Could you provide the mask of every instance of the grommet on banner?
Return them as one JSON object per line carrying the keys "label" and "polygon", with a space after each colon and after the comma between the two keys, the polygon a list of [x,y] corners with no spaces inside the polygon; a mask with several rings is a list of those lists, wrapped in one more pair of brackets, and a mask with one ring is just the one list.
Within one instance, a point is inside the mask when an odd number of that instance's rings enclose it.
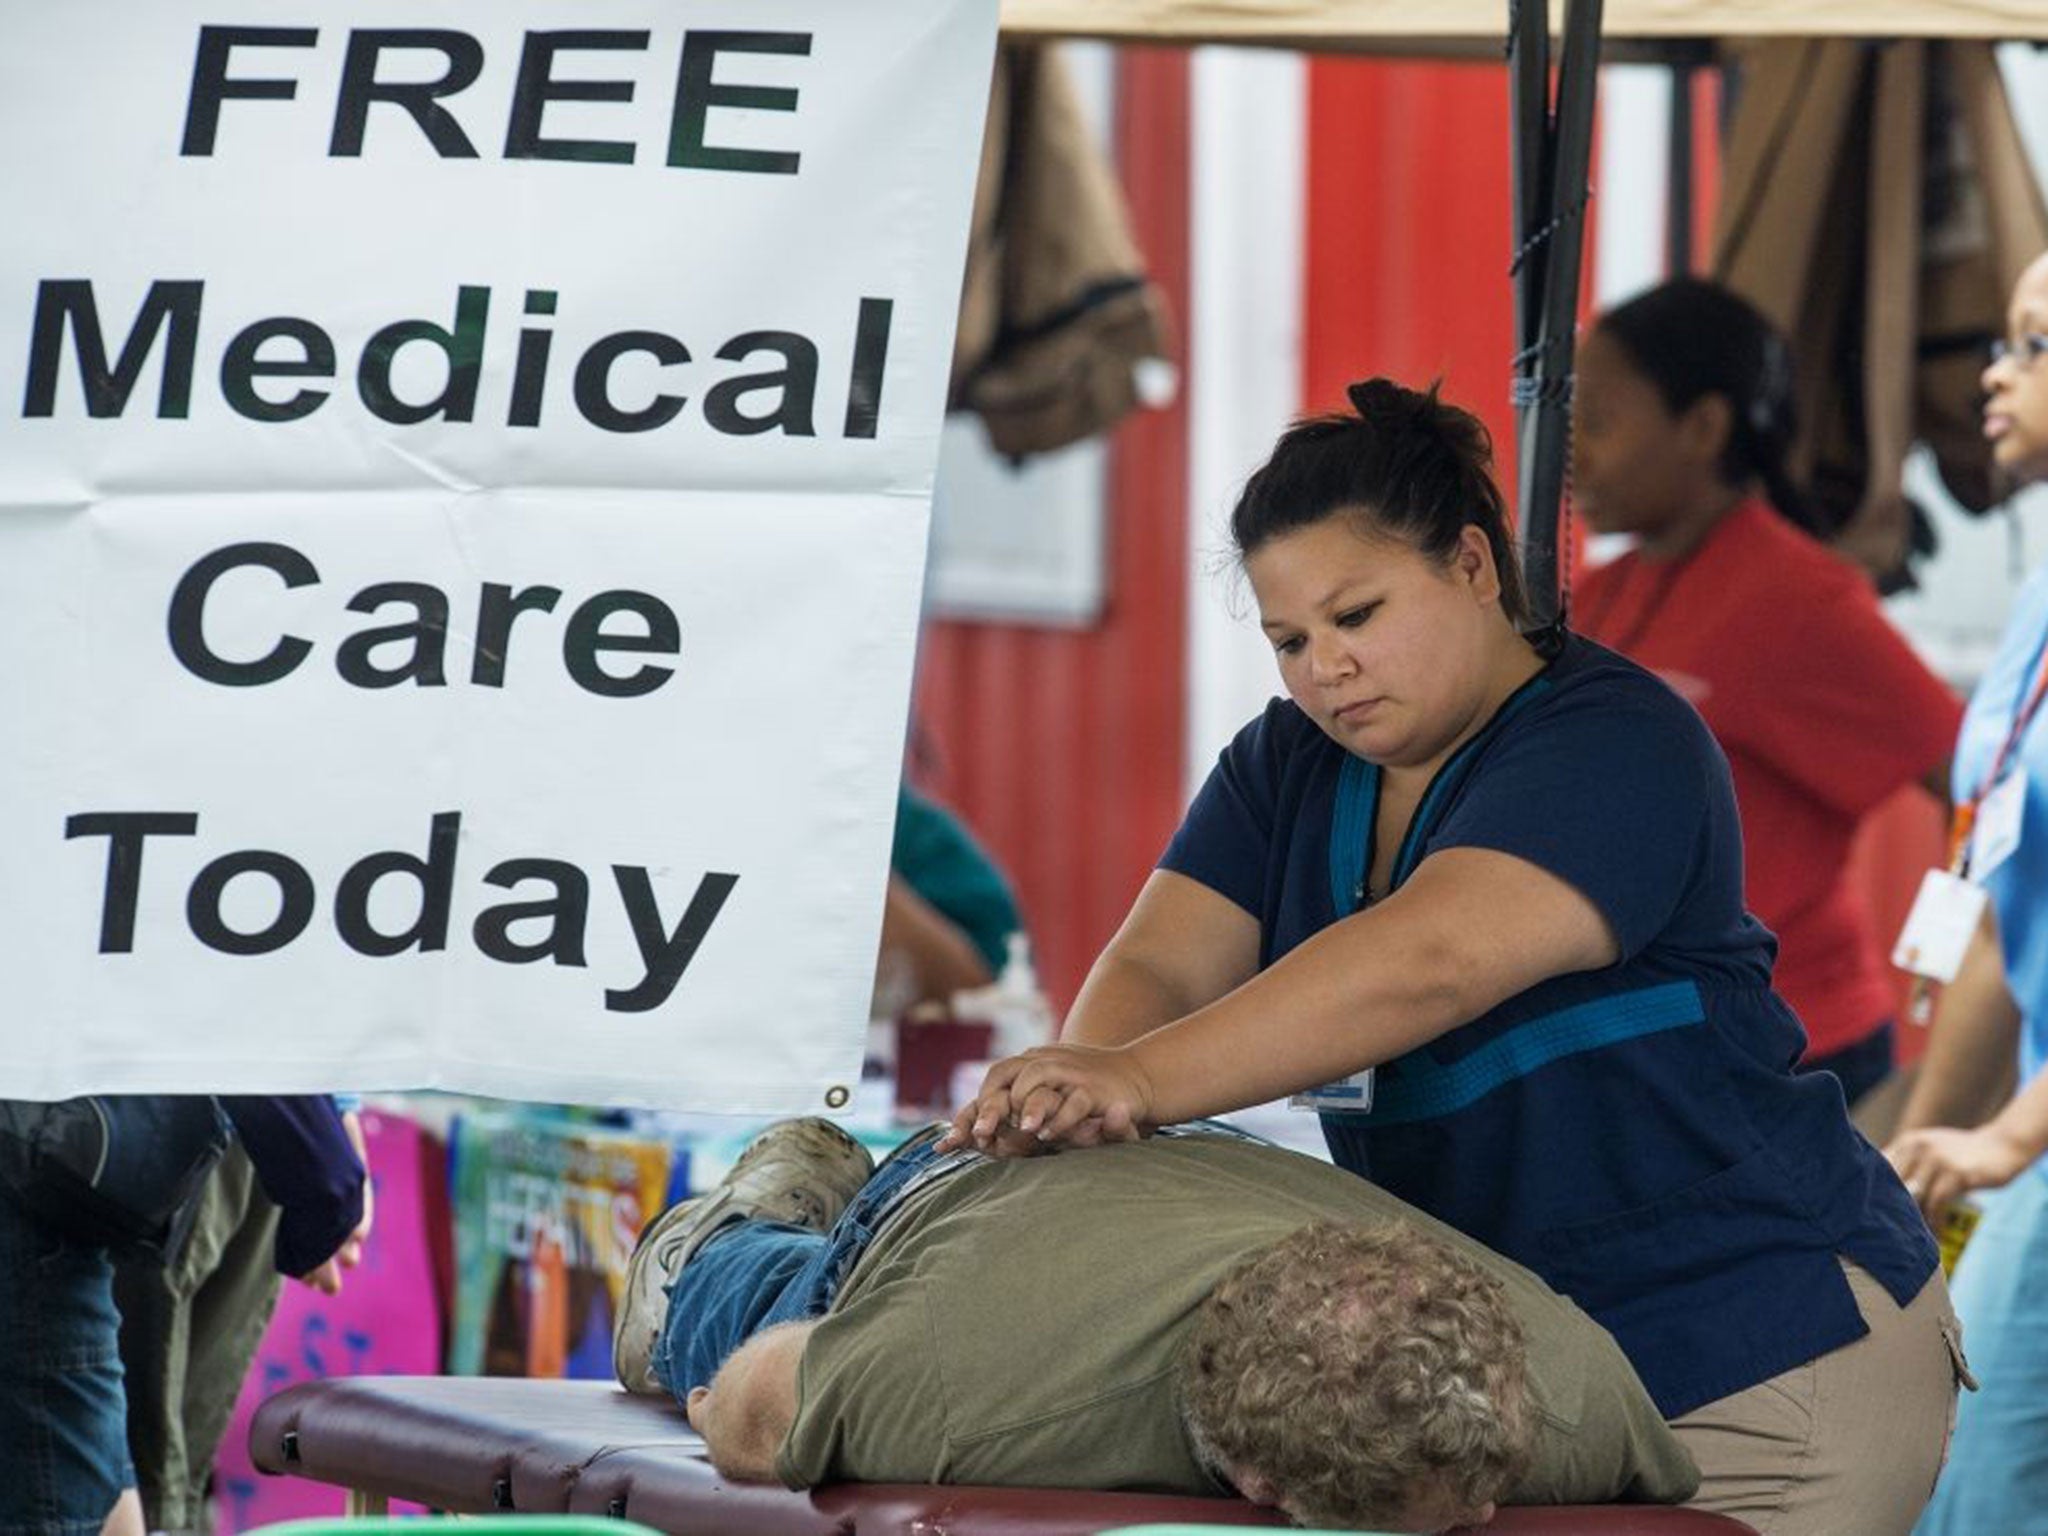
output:
{"label": "grommet on banner", "polygon": [[845,1108],[851,1100],[851,1091],[843,1085],[835,1085],[827,1089],[824,1098],[826,1109],[837,1110]]}

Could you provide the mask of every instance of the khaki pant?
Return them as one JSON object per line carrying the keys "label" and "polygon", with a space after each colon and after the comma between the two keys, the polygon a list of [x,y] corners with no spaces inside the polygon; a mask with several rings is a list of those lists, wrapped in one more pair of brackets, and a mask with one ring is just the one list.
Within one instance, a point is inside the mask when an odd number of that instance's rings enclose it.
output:
{"label": "khaki pant", "polygon": [[1869,1331],[1864,1337],[1751,1388],[1718,1400],[1671,1421],[1671,1427],[1701,1467],[1702,1483],[1692,1506],[1744,1520],[1762,1536],[1905,1536],[1924,1507],[1945,1458],[1959,1384],[1970,1383],[1946,1286],[1938,1271],[1903,1310],[1873,1278],[1846,1260],[1842,1266]]}

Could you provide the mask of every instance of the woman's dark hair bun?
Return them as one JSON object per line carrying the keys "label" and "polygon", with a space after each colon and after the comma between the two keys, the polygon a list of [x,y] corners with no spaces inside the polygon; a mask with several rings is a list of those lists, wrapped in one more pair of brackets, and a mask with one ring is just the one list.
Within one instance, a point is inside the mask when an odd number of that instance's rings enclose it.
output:
{"label": "woman's dark hair bun", "polygon": [[1490,468],[1492,461],[1491,435],[1477,416],[1440,399],[1441,380],[1433,381],[1426,390],[1412,389],[1386,377],[1374,377],[1349,384],[1345,395],[1362,424],[1384,431],[1419,434],[1425,440],[1434,439],[1459,458],[1482,468]]}
{"label": "woman's dark hair bun", "polygon": [[[1404,418],[1413,421],[1419,414],[1411,407],[1426,397],[1383,377],[1373,377],[1350,384],[1345,391],[1351,406],[1361,419],[1370,422]],[[1428,398],[1434,399],[1435,388],[1433,384]]]}
{"label": "woman's dark hair bun", "polygon": [[1418,391],[1383,376],[1351,383],[1345,391],[1351,414],[1338,412],[1301,419],[1283,435],[1266,464],[1249,479],[1232,514],[1232,532],[1240,557],[1248,557],[1272,538],[1340,513],[1360,518],[1375,532],[1398,538],[1438,562],[1450,560],[1465,526],[1477,526],[1485,533],[1500,577],[1504,611],[1519,624],[1527,612],[1502,498],[1490,475],[1492,448],[1487,428],[1476,416],[1439,398],[1440,382]]}

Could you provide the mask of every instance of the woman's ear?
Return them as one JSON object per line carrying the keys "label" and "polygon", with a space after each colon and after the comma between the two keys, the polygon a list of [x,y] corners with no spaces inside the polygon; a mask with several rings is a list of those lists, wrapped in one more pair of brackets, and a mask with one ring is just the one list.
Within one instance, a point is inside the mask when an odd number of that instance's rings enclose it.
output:
{"label": "woman's ear", "polygon": [[1451,557],[1452,571],[1471,587],[1475,597],[1482,602],[1498,602],[1501,595],[1501,582],[1491,543],[1484,529],[1478,525],[1468,523],[1460,531],[1458,544]]}
{"label": "woman's ear", "polygon": [[1699,397],[1678,416],[1679,442],[1693,462],[1708,465],[1718,464],[1726,452],[1734,431],[1733,406],[1726,395],[1710,392]]}

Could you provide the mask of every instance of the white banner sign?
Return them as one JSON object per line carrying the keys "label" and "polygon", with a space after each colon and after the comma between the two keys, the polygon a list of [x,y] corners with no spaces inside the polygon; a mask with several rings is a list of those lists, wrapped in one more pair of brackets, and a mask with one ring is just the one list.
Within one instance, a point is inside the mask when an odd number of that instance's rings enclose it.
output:
{"label": "white banner sign", "polygon": [[89,1090],[311,1091],[432,1086],[510,1096],[769,1112],[817,1109],[857,1076],[887,869],[933,471],[995,23],[995,0],[574,0],[226,7],[204,0],[0,0],[0,648],[0,937],[7,979],[0,1093],[41,1098]]}

